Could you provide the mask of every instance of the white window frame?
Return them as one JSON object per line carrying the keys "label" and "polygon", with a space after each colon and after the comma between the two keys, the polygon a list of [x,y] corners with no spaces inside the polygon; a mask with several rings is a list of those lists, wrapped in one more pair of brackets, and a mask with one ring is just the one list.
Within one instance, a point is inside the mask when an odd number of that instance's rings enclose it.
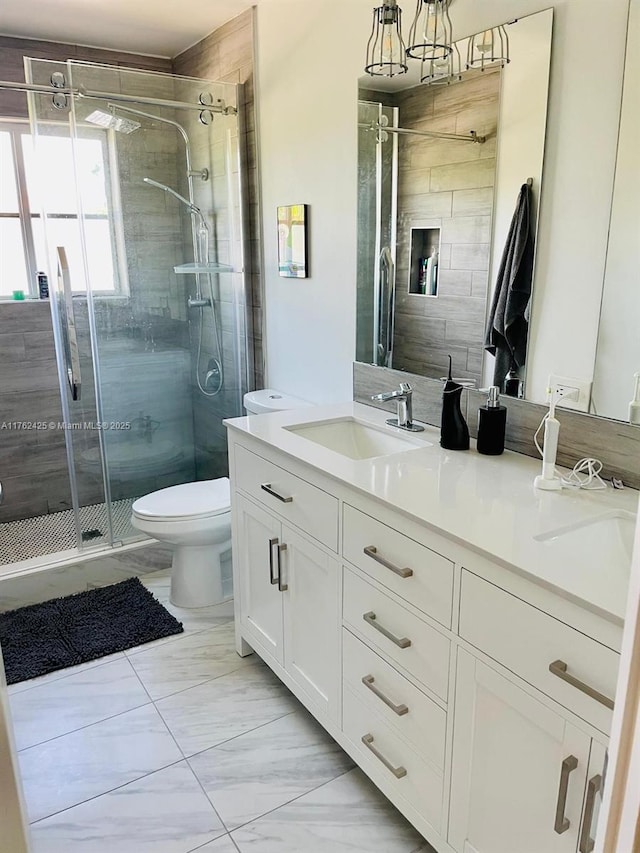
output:
{"label": "white window frame", "polygon": [[[92,295],[104,299],[121,299],[129,296],[129,286],[117,164],[117,151],[114,131],[83,124],[79,129],[81,138],[88,137],[98,139],[102,142],[103,160],[106,180],[107,214],[103,216],[82,213],[62,214],[46,211],[44,217],[45,230],[47,219],[61,218],[79,221],[86,219],[105,219],[109,222],[114,275],[114,288],[109,290],[92,290]],[[20,222],[28,283],[28,287],[25,292],[32,298],[38,298],[37,274],[39,267],[36,257],[35,242],[31,223],[33,219],[43,219],[42,211],[31,211],[29,200],[22,140],[23,135],[33,136],[29,122],[0,118],[0,131],[10,133],[14,170],[18,199],[18,214],[0,211],[0,218],[18,218]],[[68,125],[47,122],[47,126],[60,128],[59,136],[68,138],[71,143]],[[86,297],[86,291],[74,290],[74,297]],[[12,300],[9,295],[0,295],[0,301]]]}

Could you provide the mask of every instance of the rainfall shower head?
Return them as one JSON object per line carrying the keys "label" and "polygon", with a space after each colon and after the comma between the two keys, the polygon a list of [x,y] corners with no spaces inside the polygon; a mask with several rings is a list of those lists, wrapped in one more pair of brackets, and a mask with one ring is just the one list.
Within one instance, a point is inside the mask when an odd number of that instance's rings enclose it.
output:
{"label": "rainfall shower head", "polygon": [[137,130],[141,127],[141,123],[129,119],[117,116],[112,113],[108,113],[101,110],[96,110],[86,117],[86,121],[108,129],[112,129],[118,132],[129,134]]}

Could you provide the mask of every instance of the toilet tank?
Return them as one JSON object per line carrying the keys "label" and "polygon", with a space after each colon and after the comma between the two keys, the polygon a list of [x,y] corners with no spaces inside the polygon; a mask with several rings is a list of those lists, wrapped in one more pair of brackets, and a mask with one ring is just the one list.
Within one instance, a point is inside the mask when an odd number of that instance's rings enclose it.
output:
{"label": "toilet tank", "polygon": [[310,407],[312,404],[309,402],[273,389],[263,389],[250,392],[244,395],[244,407],[248,415],[252,415]]}

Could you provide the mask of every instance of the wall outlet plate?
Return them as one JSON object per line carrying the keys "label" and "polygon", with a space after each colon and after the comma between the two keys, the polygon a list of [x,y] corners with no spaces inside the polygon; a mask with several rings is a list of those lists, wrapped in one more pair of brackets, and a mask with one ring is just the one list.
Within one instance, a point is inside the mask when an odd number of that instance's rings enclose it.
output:
{"label": "wall outlet plate", "polygon": [[557,407],[576,410],[584,412],[588,412],[590,407],[592,388],[592,381],[563,376],[552,374],[549,377],[548,387],[552,393],[555,389],[563,389],[569,391],[576,391],[578,396],[570,399],[562,399],[557,403]]}

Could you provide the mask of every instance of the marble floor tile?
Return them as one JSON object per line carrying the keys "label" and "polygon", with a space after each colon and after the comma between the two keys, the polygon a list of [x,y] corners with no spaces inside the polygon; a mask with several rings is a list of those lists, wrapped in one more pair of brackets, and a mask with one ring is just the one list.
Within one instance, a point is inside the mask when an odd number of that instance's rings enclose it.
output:
{"label": "marble floor tile", "polygon": [[301,710],[190,758],[190,764],[227,828],[232,829],[247,823],[336,778],[354,767],[353,762],[340,747],[307,712]]}
{"label": "marble floor tile", "polygon": [[124,652],[117,652],[111,655],[74,666],[54,671],[45,675],[32,679],[14,684],[8,687],[9,694],[19,693],[46,684],[75,675],[86,670],[104,665],[116,660],[125,658]]}
{"label": "marble floor tile", "polygon": [[123,657],[100,667],[93,667],[57,680],[39,685],[31,689],[11,695],[10,702],[17,746],[20,750],[36,745],[149,703],[150,699],[127,659]]}
{"label": "marble floor tile", "polygon": [[264,664],[256,662],[230,674],[158,701],[156,706],[183,752],[188,757],[273,721],[299,708],[297,701],[291,694]]}
{"label": "marble floor tile", "polygon": [[28,814],[31,822],[38,820],[124,785],[180,760],[182,756],[161,718],[153,706],[149,705],[117,716],[22,751],[19,758]]}
{"label": "marble floor tile", "polygon": [[[225,832],[220,820],[186,763],[180,762],[31,826],[33,853],[188,853]],[[224,853],[224,846],[217,849]]]}
{"label": "marble floor tile", "polygon": [[238,853],[238,849],[229,835],[227,835],[192,851],[189,853]]}
{"label": "marble floor tile", "polygon": [[241,853],[339,853],[414,853],[425,842],[416,831],[357,768],[341,777],[233,832],[232,836]]}
{"label": "marble floor tile", "polygon": [[248,665],[253,661],[253,656],[242,658],[235,651],[234,622],[227,622],[213,629],[184,635],[175,642],[144,650],[128,658],[152,699],[159,699],[230,673]]}

